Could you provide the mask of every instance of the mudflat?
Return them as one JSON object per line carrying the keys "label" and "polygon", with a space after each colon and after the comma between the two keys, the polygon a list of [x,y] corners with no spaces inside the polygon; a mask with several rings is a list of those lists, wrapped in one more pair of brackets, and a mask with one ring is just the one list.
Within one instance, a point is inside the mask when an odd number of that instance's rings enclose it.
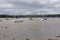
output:
{"label": "mudflat", "polygon": [[7,18],[0,18],[1,22],[0,20],[0,40],[28,40],[26,39],[31,40],[48,40],[48,38],[52,38],[57,34],[59,34],[60,36],[60,18],[47,18],[47,20],[41,21],[41,18],[33,18],[33,20],[29,20],[29,18],[20,18],[18,19],[23,19],[23,21],[21,22],[17,22],[13,23],[12,20],[15,20],[15,18],[11,19],[10,17],[9,20],[4,20]]}

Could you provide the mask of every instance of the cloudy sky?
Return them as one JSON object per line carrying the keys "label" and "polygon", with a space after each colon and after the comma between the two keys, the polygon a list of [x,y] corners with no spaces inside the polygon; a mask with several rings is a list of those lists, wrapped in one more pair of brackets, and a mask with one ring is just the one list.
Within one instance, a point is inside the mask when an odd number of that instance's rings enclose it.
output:
{"label": "cloudy sky", "polygon": [[60,0],[0,0],[0,14],[4,14],[17,15],[32,15],[30,14],[34,15],[45,14],[60,14]]}

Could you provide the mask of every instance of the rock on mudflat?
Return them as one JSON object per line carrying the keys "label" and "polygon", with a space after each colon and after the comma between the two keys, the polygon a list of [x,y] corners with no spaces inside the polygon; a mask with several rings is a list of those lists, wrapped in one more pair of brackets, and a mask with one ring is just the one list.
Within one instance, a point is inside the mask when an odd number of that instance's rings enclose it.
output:
{"label": "rock on mudflat", "polygon": [[15,38],[12,39],[15,40]]}
{"label": "rock on mudflat", "polygon": [[7,25],[4,25],[5,28],[7,28]]}
{"label": "rock on mudflat", "polygon": [[29,40],[31,39],[27,39],[25,40]]}

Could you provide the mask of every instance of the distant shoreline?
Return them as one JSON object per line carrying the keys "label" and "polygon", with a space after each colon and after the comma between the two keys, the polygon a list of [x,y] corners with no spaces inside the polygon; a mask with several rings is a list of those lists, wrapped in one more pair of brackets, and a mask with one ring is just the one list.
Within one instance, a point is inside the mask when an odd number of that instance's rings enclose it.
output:
{"label": "distant shoreline", "polygon": [[50,15],[51,14],[47,15],[0,15],[0,18],[33,18],[31,17],[35,18],[39,17],[44,18],[44,17],[49,18],[55,18],[56,16],[56,18],[60,17],[60,14]]}

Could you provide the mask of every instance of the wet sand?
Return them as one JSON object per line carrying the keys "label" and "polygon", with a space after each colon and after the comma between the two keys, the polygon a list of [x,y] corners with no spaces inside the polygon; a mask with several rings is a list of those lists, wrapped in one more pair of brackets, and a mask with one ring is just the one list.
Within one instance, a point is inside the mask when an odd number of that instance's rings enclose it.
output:
{"label": "wet sand", "polygon": [[[24,40],[28,39],[33,40],[47,40],[48,38],[52,38],[53,37],[57,34],[59,34],[60,36],[60,18],[46,18],[48,19],[43,21],[39,20],[42,18],[33,18],[33,20],[29,20],[29,18],[22,18],[23,20],[23,22],[12,23],[14,22],[11,21],[15,19],[12,19],[8,18],[11,20],[5,20],[5,18],[0,18],[2,21],[0,21],[0,40]],[[5,26],[6,24],[7,28]]]}

